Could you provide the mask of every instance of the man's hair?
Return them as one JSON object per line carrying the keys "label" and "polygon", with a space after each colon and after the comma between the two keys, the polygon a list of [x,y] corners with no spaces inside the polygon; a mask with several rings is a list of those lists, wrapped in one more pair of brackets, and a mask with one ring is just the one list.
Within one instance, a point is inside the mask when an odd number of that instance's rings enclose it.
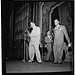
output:
{"label": "man's hair", "polygon": [[60,20],[56,19],[53,21],[57,21],[60,22],[58,21]]}
{"label": "man's hair", "polygon": [[56,19],[53,20],[58,20],[58,21],[60,20],[56,18]]}
{"label": "man's hair", "polygon": [[34,23],[36,22],[32,21],[29,23],[33,23],[36,24]]}
{"label": "man's hair", "polygon": [[60,20],[59,22],[59,19],[56,19],[53,21],[57,20],[61,26]]}

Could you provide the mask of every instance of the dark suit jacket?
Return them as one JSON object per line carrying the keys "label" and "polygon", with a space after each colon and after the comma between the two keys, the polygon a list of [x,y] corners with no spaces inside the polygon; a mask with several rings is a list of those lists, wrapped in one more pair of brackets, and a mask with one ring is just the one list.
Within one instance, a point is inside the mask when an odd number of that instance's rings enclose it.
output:
{"label": "dark suit jacket", "polygon": [[52,38],[51,36],[51,41],[47,35],[45,38],[45,42],[47,46],[47,50],[50,51],[51,50],[51,46]]}

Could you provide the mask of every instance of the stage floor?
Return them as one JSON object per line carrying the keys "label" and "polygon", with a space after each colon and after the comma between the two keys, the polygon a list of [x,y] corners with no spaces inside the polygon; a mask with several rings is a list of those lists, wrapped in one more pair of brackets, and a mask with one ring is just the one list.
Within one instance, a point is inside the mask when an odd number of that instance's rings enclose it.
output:
{"label": "stage floor", "polygon": [[27,62],[23,63],[22,61],[18,60],[7,60],[6,63],[6,73],[32,73],[45,72],[59,72],[72,71],[73,70],[73,66],[72,66],[71,62],[67,62],[65,61],[61,64],[55,64],[52,62],[45,62],[45,61],[40,64],[35,61],[36,62],[29,63]]}

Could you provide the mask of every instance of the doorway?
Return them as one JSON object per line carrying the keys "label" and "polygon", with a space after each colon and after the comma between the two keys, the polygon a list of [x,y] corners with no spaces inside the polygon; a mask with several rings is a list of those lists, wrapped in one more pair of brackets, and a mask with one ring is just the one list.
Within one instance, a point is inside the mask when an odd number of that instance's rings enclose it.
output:
{"label": "doorway", "polygon": [[55,28],[54,21],[56,19],[60,20],[59,19],[59,11],[57,6],[53,11],[51,15],[51,27],[54,29]]}

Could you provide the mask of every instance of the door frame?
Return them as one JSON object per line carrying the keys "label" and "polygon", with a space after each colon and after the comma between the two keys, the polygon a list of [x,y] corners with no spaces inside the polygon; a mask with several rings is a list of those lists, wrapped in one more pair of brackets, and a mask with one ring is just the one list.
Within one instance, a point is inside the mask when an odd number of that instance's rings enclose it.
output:
{"label": "door frame", "polygon": [[[61,2],[59,3],[54,6],[50,8],[49,13],[49,32],[51,29],[52,24],[51,26],[52,22],[51,23],[52,19],[52,17],[51,19],[53,11],[56,7],[58,7],[64,3],[65,2]],[[60,14],[59,13],[59,15],[60,15]],[[60,20],[60,17],[59,18]]]}

